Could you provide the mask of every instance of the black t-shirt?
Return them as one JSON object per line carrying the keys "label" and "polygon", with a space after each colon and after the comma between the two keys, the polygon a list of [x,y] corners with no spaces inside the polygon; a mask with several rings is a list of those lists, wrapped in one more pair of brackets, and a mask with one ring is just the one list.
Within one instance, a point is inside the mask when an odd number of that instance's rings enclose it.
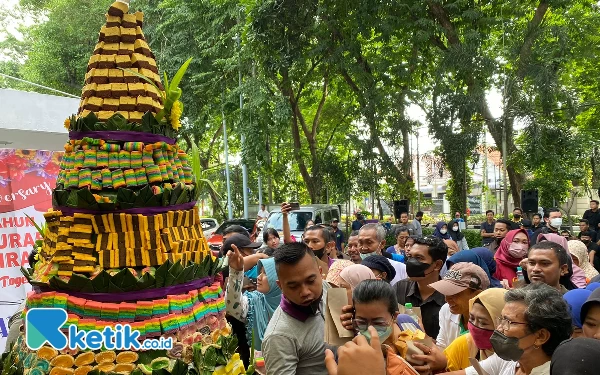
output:
{"label": "black t-shirt", "polygon": [[[494,233],[494,231],[495,221],[494,221],[490,224],[486,221],[481,224],[481,230],[485,230],[486,233]],[[484,237],[482,242],[484,246],[490,243],[494,240],[494,237]]]}
{"label": "black t-shirt", "polygon": [[439,312],[442,306],[446,303],[444,295],[436,291],[426,300],[424,302],[422,299],[416,282],[409,279],[404,279],[395,284],[397,298],[399,304],[403,306],[407,303],[411,303],[415,307],[420,307],[422,321],[424,330],[427,335],[435,339],[438,335],[440,327],[439,326]]}
{"label": "black t-shirt", "polygon": [[583,219],[587,219],[591,230],[598,230],[598,223],[600,223],[600,209],[595,212],[594,213],[591,209],[584,211]]}

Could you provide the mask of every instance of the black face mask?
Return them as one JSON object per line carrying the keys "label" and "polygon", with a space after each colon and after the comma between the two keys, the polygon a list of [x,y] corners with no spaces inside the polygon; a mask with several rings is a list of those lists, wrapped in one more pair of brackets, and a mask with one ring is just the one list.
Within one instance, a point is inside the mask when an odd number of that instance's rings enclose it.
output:
{"label": "black face mask", "polygon": [[583,243],[587,245],[588,244],[592,241],[588,240],[581,240]]}
{"label": "black face mask", "polygon": [[514,219],[519,220],[521,217],[521,215],[517,214],[512,215],[514,216]]}
{"label": "black face mask", "polygon": [[490,342],[493,348],[495,353],[502,359],[508,361],[517,361],[523,356],[524,350],[518,347],[521,338],[513,337],[509,337],[503,334],[498,331],[494,331],[494,332],[490,338]]}
{"label": "black face mask", "polygon": [[325,252],[325,248],[318,250],[313,250],[314,255],[319,259],[323,259],[322,258]]}
{"label": "black face mask", "polygon": [[432,264],[424,263],[419,261],[415,258],[410,257],[405,261],[406,270],[408,277],[422,277],[427,276],[425,272]]}

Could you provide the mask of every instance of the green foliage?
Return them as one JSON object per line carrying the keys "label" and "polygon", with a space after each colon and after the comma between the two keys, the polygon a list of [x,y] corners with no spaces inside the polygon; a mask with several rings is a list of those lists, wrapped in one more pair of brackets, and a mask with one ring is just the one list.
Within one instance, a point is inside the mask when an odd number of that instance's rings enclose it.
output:
{"label": "green foliage", "polygon": [[462,231],[462,232],[467,240],[468,245],[470,249],[477,247],[481,247],[482,245],[482,239],[480,230],[468,229],[466,229]]}

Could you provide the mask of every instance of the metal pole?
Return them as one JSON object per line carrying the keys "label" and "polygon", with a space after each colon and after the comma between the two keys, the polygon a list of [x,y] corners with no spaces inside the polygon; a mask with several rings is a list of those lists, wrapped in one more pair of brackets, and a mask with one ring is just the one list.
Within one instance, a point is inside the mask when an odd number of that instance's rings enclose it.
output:
{"label": "metal pole", "polygon": [[230,171],[229,165],[228,144],[227,132],[226,121],[224,111],[222,107],[223,129],[224,148],[225,158],[226,175],[227,197],[228,218],[229,220],[233,219],[233,215],[231,197]]}
{"label": "metal pole", "polygon": [[258,204],[259,209],[263,202],[262,182],[262,180],[260,172],[259,171],[258,178],[258,194],[259,206]]}
{"label": "metal pole", "polygon": [[421,211],[421,201],[420,180],[420,162],[418,133],[419,129],[417,127],[416,142],[417,162],[417,190],[418,194],[417,205],[417,211]]}
{"label": "metal pole", "polygon": [[[242,157],[242,168],[243,190],[243,204],[244,218],[248,220],[248,176],[247,167]],[[238,54],[238,75],[240,95],[239,94],[240,116],[240,126],[243,119],[243,95],[241,89],[242,83],[241,60],[241,53],[240,49],[241,45],[239,33],[236,38],[237,38]],[[242,130],[241,141],[242,150],[244,149],[245,141],[245,136]],[[238,18],[238,24],[239,22],[239,16]]]}
{"label": "metal pole", "polygon": [[502,149],[502,161],[504,172],[503,170],[504,188],[504,218],[508,220],[508,186],[507,163],[506,161],[507,157],[507,146],[506,139],[507,135],[506,122],[505,118],[503,122],[504,126],[503,128]]}

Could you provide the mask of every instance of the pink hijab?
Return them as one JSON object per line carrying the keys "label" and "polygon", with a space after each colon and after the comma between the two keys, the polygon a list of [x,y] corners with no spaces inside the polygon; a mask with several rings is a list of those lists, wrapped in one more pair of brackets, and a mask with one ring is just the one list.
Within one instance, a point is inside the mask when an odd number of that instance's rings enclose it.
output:
{"label": "pink hijab", "polygon": [[353,290],[361,281],[368,279],[376,279],[374,273],[367,267],[363,265],[359,264],[354,264],[345,268],[340,272],[339,277],[348,283]]}
{"label": "pink hijab", "polygon": [[[556,243],[562,246],[567,252],[571,258],[571,262],[572,261],[572,257],[568,249],[568,241],[563,237],[557,234],[552,233],[540,234],[538,238],[538,242],[543,239]],[[571,281],[579,288],[585,288],[587,284],[585,272],[579,267],[573,263],[572,264],[573,274],[571,277]]]}

